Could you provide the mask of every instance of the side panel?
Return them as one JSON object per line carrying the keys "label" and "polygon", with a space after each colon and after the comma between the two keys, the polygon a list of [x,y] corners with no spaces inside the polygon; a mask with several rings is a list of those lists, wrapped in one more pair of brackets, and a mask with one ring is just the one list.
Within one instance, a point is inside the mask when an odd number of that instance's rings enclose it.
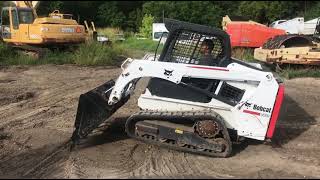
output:
{"label": "side panel", "polygon": [[[145,94],[142,94],[138,100],[138,106],[143,109],[153,110],[172,111],[196,111],[207,110],[211,109],[217,112],[223,117],[228,128],[238,130],[238,135],[254,139],[264,140],[268,127],[271,118],[271,114],[274,102],[277,92],[278,86],[276,82],[272,83],[262,84],[258,88],[248,87],[246,88],[248,91],[243,97],[241,102],[237,106],[233,107],[218,100],[214,99],[207,103],[203,103],[195,101],[190,101],[173,98],[161,97],[151,94],[149,90],[147,89]],[[245,84],[242,86],[245,87]]]}
{"label": "side panel", "polygon": [[[204,103],[194,102],[177,99],[162,97],[151,95],[149,91],[147,90],[146,89],[146,93],[141,95],[138,100],[138,105],[141,109],[148,110],[172,111],[201,111],[208,110],[212,109],[213,110],[223,117],[223,119],[231,120],[232,118],[232,114],[231,109],[232,107],[215,99],[213,99],[208,103]],[[234,121],[225,121],[226,127],[232,129],[236,129],[237,125]]]}
{"label": "side panel", "polygon": [[29,24],[20,24],[19,26],[20,36],[20,40],[23,42],[28,42],[30,40],[29,37]]}
{"label": "side panel", "polygon": [[266,135],[271,117],[273,110],[279,86],[275,80],[267,81],[261,82],[257,89],[254,92],[251,97],[246,100],[242,102],[242,104],[237,107],[233,109],[233,118],[237,121],[238,127],[238,135],[246,137],[260,140],[264,140]]}
{"label": "side panel", "polygon": [[229,34],[231,43],[231,46],[234,47],[240,46],[241,32],[241,24],[232,24],[228,23],[226,28],[226,32]]}
{"label": "side panel", "polygon": [[[186,111],[196,111],[208,109],[211,109],[218,112],[225,120],[228,128],[234,129],[238,131],[238,135],[254,139],[263,140],[265,139],[266,134],[269,124],[279,85],[275,79],[271,76],[259,82],[255,81],[226,81],[228,84],[238,88],[244,90],[245,92],[241,100],[234,106],[231,105],[214,98],[209,102],[201,100],[200,96],[198,97],[186,90],[186,88],[177,89],[173,92],[169,92],[171,88],[157,89],[160,91],[155,91],[156,87],[163,86],[159,83],[155,83],[151,89],[146,90],[145,94],[142,94],[138,101],[138,106],[143,109],[150,110]],[[234,67],[230,66],[227,72],[224,77],[225,78],[233,76],[234,75],[227,75],[233,71],[239,71],[238,77],[241,78],[245,76],[257,76],[259,73],[254,70],[240,66]],[[203,76],[204,79],[208,79],[211,73],[215,74],[220,71],[214,72],[207,71],[207,77]],[[183,93],[185,98],[180,98]],[[174,84],[172,86],[180,86]],[[214,94],[219,94],[218,91]]]}
{"label": "side panel", "polygon": [[266,136],[268,138],[272,138],[274,133],[276,122],[277,122],[281,107],[284,97],[284,86],[282,85],[280,85],[277,96],[276,100],[272,114],[268,129]]}

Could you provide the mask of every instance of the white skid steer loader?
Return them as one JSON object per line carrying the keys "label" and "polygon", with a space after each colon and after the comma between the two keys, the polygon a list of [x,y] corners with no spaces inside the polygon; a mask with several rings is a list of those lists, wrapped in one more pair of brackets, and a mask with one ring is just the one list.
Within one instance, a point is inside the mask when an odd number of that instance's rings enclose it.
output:
{"label": "white skid steer loader", "polygon": [[[74,131],[71,139],[76,145],[79,140],[84,138],[108,118],[127,101],[134,90],[138,80],[144,77],[151,77],[147,87],[137,101],[141,111],[130,116],[126,121],[125,130],[130,137],[149,143],[182,151],[200,154],[215,157],[229,157],[232,153],[232,143],[240,138],[249,138],[263,141],[272,138],[284,95],[284,87],[279,80],[275,78],[271,72],[266,72],[260,67],[240,61],[231,57],[230,37],[223,31],[215,28],[169,19],[165,19],[165,24],[169,34],[160,57],[152,60],[137,60],[127,59],[122,65],[122,72],[116,81],[111,80],[96,88],[80,96]],[[208,39],[213,43],[211,60],[217,63],[212,66],[201,63],[201,44]]]}

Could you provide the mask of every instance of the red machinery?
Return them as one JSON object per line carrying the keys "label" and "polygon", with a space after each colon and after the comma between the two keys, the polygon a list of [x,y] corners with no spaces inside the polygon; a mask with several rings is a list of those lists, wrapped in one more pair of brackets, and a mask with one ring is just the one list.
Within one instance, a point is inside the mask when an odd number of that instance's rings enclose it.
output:
{"label": "red machinery", "polygon": [[231,21],[231,20],[228,16],[224,16],[226,17],[223,17],[222,26],[225,31],[229,34],[232,48],[233,47],[248,47],[255,48],[260,47],[269,39],[274,37],[278,35],[283,35],[287,33],[283,30],[279,29],[271,28],[259,23],[252,21]]}

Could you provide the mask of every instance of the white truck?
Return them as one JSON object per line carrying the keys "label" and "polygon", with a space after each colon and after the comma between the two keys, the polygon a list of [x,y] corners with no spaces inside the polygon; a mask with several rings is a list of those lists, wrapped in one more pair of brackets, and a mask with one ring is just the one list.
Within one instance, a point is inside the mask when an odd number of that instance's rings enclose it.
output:
{"label": "white truck", "polygon": [[272,23],[270,26],[271,27],[284,30],[289,34],[297,34],[312,35],[314,34],[319,17],[305,22],[303,17],[298,17],[293,19],[287,20],[278,20]]}
{"label": "white truck", "polygon": [[165,24],[163,23],[153,23],[153,31],[152,33],[153,41],[159,41],[163,33],[163,36],[161,42],[162,43],[164,43],[167,37],[168,33],[169,32],[165,26]]}

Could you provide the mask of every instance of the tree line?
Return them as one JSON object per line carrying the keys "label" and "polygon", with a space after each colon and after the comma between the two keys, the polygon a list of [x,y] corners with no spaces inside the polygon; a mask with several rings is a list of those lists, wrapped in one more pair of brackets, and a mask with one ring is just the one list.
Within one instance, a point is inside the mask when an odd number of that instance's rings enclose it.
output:
{"label": "tree line", "polygon": [[[60,12],[73,14],[75,20],[82,24],[84,20],[95,22],[96,26],[101,27],[118,27],[126,31],[138,32],[141,25],[143,16],[147,14],[154,17],[154,22],[162,22],[164,18],[171,18],[184,21],[217,27],[221,26],[222,17],[226,15],[233,16],[243,16],[259,23],[268,24],[276,20],[283,19],[289,19],[297,17],[304,17],[306,21],[320,16],[320,2],[316,1],[41,1],[37,10],[38,16],[45,16],[57,8]],[[5,7],[6,3],[2,1],[0,5]]]}

